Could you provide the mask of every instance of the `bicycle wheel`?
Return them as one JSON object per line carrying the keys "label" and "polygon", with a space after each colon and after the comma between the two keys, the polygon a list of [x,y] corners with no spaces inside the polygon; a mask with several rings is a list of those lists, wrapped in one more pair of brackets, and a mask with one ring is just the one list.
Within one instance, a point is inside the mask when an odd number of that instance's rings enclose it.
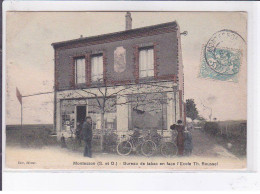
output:
{"label": "bicycle wheel", "polygon": [[119,155],[123,155],[125,156],[130,154],[132,150],[132,146],[131,142],[127,141],[124,141],[120,142],[117,146],[117,152]]}
{"label": "bicycle wheel", "polygon": [[141,149],[141,151],[143,155],[148,156],[152,156],[156,151],[156,144],[151,140],[147,140],[142,144]]}
{"label": "bicycle wheel", "polygon": [[176,156],[178,152],[177,145],[176,147],[175,143],[170,142],[166,142],[162,144],[161,149],[161,154],[166,157]]}

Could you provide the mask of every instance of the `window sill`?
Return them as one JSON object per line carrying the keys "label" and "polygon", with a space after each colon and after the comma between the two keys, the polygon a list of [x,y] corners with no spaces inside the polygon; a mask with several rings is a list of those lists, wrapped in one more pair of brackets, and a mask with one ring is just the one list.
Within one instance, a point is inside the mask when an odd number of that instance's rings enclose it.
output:
{"label": "window sill", "polygon": [[139,78],[139,82],[142,83],[155,81],[156,80],[154,76],[150,76],[152,77],[145,77]]}

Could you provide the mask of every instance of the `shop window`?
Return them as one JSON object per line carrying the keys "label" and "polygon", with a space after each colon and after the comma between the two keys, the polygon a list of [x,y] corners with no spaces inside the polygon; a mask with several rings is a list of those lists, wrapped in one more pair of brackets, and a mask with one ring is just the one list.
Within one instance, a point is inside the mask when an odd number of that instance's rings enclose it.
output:
{"label": "shop window", "polygon": [[129,129],[135,129],[135,128],[143,130],[166,130],[167,128],[167,104],[166,95],[162,93],[156,93],[152,94],[138,94],[129,96],[130,105],[129,108]]}
{"label": "shop window", "polygon": [[[99,103],[98,102],[96,98],[92,98],[94,99],[88,99],[88,116],[91,116],[92,120],[93,131],[94,130],[98,129],[97,130],[101,129],[101,110],[99,104],[100,103],[101,105],[103,103],[103,99],[101,98],[97,99],[99,100]],[[116,130],[117,126],[116,125],[116,111],[115,98],[108,98],[110,99],[106,99],[105,107],[104,122],[104,128],[107,129]]]}
{"label": "shop window", "polygon": [[[71,132],[75,130],[76,124],[75,122],[82,122],[83,118],[79,115],[76,114],[83,114],[84,112],[84,118],[87,114],[87,116],[91,116],[92,120],[92,124],[93,130],[97,130],[101,129],[101,111],[100,107],[96,98],[90,98],[92,99],[70,100],[62,100],[61,103],[61,130],[66,131],[71,131]],[[117,129],[116,122],[117,124],[116,117],[116,111],[115,98],[108,98],[110,99],[106,99],[105,107],[104,124],[104,128],[110,130],[115,130]],[[103,102],[102,98],[98,98],[99,102],[103,104]],[[85,113],[84,108],[86,108],[86,112]]]}
{"label": "shop window", "polygon": [[78,106],[86,106],[87,102],[87,99],[83,99],[81,100],[62,100],[61,103],[61,130],[64,131],[68,131],[73,132],[75,129],[78,118],[77,118],[75,110],[77,111],[76,108]]}

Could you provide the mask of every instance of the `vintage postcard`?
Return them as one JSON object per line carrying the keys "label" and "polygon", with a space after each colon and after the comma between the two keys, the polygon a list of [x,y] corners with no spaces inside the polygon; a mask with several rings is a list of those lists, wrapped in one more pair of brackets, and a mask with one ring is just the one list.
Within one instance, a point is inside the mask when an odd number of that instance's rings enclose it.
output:
{"label": "vintage postcard", "polygon": [[5,104],[5,138],[5,169],[24,169],[41,170],[45,169],[62,170],[237,170],[247,170],[247,12],[87,12],[41,12],[7,11],[6,17]]}

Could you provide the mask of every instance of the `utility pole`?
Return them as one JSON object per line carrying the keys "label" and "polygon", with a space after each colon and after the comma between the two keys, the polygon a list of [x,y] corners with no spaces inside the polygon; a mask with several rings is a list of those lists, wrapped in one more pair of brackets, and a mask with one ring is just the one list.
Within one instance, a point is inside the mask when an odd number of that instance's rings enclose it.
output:
{"label": "utility pole", "polygon": [[18,88],[16,88],[16,94],[17,98],[20,103],[21,107],[21,130],[23,128],[22,125],[22,114],[23,110],[22,103],[22,97],[23,97],[20,92]]}
{"label": "utility pole", "polygon": [[53,91],[51,92],[46,92],[33,94],[29,95],[23,96],[22,95],[18,89],[17,87],[16,89],[16,94],[17,98],[21,105],[21,131],[23,128],[23,105],[22,101],[23,103],[23,98],[28,97],[40,95],[44,94],[48,94],[53,93]]}
{"label": "utility pole", "polygon": [[22,100],[21,102],[21,131],[23,128],[23,121],[22,123],[23,119],[22,116],[23,116],[22,112],[23,114],[23,109]]}

